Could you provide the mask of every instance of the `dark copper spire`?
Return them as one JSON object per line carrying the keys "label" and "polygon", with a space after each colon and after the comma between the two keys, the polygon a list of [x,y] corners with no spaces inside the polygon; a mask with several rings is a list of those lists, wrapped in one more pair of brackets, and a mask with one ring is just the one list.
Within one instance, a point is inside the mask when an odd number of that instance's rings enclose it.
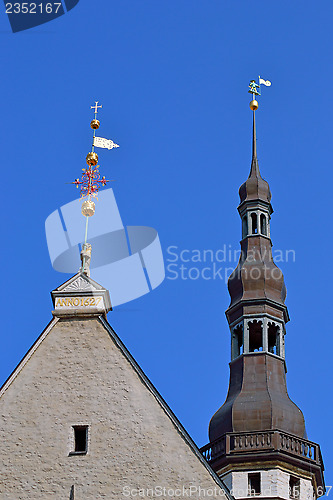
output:
{"label": "dark copper spire", "polygon": [[240,203],[238,210],[242,220],[241,256],[238,264],[228,281],[228,287],[231,299],[230,305],[226,313],[230,324],[245,313],[244,309],[250,301],[261,301],[260,306],[261,311],[267,312],[270,307],[270,313],[278,319],[283,319],[286,323],[289,319],[287,308],[284,304],[286,296],[286,290],[282,272],[274,263],[272,255],[272,243],[270,237],[270,217],[273,211],[270,201],[271,195],[269,185],[261,176],[257,157],[255,111],[253,113],[252,160],[250,174],[247,180],[240,188]]}
{"label": "dark copper spire", "polygon": [[285,378],[284,345],[285,324],[289,319],[287,308],[284,303],[286,295],[283,274],[273,261],[269,226],[272,209],[270,202],[271,195],[268,183],[262,179],[259,169],[256,148],[256,135],[255,112],[253,110],[253,146],[250,176],[240,189],[241,203],[238,209],[243,223],[243,237],[241,243],[241,255],[238,265],[229,278],[228,285],[231,301],[226,313],[232,334],[232,357],[230,386],[226,402],[211,419],[209,430],[210,439],[214,440],[226,432],[257,430],[265,430],[277,428],[301,437],[305,435],[305,426],[302,412],[288,397]]}
{"label": "dark copper spire", "polygon": [[[270,203],[271,199],[271,194],[269,186],[267,182],[261,177],[257,156],[256,138],[256,134],[255,111],[253,111],[253,126],[252,149],[252,158],[250,174],[246,182],[242,184],[239,190],[240,200],[240,205],[246,201],[255,200],[260,200],[265,203]],[[273,211],[271,207],[271,213]]]}

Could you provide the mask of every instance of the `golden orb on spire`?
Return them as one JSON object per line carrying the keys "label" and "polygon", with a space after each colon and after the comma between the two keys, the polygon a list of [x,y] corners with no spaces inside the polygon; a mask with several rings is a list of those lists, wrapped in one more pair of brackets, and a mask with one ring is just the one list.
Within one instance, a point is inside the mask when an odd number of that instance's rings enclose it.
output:
{"label": "golden orb on spire", "polygon": [[249,104],[251,110],[254,111],[258,109],[259,105],[258,101],[254,99],[250,102],[250,106]]}
{"label": "golden orb on spire", "polygon": [[98,157],[97,153],[93,152],[89,152],[86,158],[86,161],[88,165],[93,166],[97,165],[98,161]]}
{"label": "golden orb on spire", "polygon": [[96,119],[93,119],[90,124],[91,128],[95,130],[99,128],[100,124],[100,121]]}

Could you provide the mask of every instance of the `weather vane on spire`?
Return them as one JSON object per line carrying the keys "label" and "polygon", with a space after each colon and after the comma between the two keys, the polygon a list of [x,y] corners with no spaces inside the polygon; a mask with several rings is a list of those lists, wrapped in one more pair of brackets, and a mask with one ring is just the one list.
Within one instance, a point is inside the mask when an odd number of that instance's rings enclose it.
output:
{"label": "weather vane on spire", "polygon": [[251,80],[249,84],[249,89],[251,90],[247,91],[252,94],[252,100],[250,103],[250,109],[254,111],[258,109],[259,104],[257,100],[256,101],[256,96],[261,96],[261,84],[265,85],[266,86],[271,86],[271,81],[267,80],[262,79],[259,75],[257,84],[255,80]]}
{"label": "weather vane on spire", "polygon": [[110,181],[105,178],[100,176],[98,161],[98,156],[94,149],[96,147],[111,149],[118,147],[120,147],[112,141],[101,137],[96,137],[96,130],[100,127],[100,122],[97,118],[98,109],[103,107],[97,102],[90,108],[94,110],[94,119],[91,121],[90,125],[93,130],[93,136],[92,151],[88,153],[86,160],[88,167],[83,169],[82,170],[81,181],[78,177],[73,183],[78,189],[80,185],[81,194],[81,198],[87,198],[82,204],[81,211],[82,215],[86,217],[86,222],[84,244],[82,245],[81,258],[82,263],[81,272],[90,275],[89,268],[91,254],[91,245],[87,243],[88,227],[88,220],[95,212],[95,204],[92,199],[97,197],[98,192],[101,186],[105,186]]}

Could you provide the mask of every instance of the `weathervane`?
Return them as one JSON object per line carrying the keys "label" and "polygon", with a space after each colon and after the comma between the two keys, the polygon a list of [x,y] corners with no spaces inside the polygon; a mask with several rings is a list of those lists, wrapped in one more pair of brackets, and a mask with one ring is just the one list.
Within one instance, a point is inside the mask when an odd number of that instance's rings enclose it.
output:
{"label": "weathervane", "polygon": [[81,211],[82,215],[86,217],[85,238],[82,246],[81,257],[82,264],[81,271],[89,276],[89,267],[91,255],[91,245],[87,243],[88,227],[88,220],[95,212],[95,204],[92,199],[97,197],[98,192],[101,186],[105,186],[110,181],[105,178],[100,176],[98,161],[98,154],[93,150],[96,147],[111,149],[120,147],[112,141],[101,137],[96,137],[96,130],[100,127],[100,122],[97,118],[98,109],[102,108],[102,105],[98,105],[98,101],[90,108],[94,110],[94,118],[91,122],[90,125],[93,130],[93,138],[92,151],[88,153],[86,160],[88,168],[81,169],[83,173],[81,179],[77,178],[73,183],[78,189],[80,185],[81,194],[81,198],[87,198],[82,204]]}
{"label": "weathervane", "polygon": [[256,96],[261,96],[261,84],[265,85],[266,86],[271,86],[271,81],[267,80],[262,79],[259,75],[258,79],[258,83],[255,82],[255,80],[251,80],[249,84],[249,89],[251,90],[247,91],[252,94],[252,100],[250,103],[250,109],[253,111],[257,110],[259,105],[258,101],[256,100]]}

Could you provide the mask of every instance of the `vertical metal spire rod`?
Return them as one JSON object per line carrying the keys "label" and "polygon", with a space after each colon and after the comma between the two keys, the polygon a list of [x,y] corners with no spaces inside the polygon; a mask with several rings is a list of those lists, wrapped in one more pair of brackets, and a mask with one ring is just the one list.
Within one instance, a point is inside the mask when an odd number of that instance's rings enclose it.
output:
{"label": "vertical metal spire rod", "polygon": [[255,82],[255,80],[251,80],[249,84],[249,88],[248,92],[252,95],[252,100],[250,103],[250,108],[253,112],[253,125],[252,148],[252,158],[251,173],[253,169],[259,172],[257,159],[256,130],[255,112],[258,108],[259,104],[257,100],[256,101],[257,96],[261,96],[261,84],[267,86],[271,86],[271,81],[262,79],[259,74],[258,83]]}
{"label": "vertical metal spire rod", "polygon": [[[252,145],[252,160],[258,159],[257,158],[256,137],[256,131],[255,112],[258,108],[259,104],[256,98],[261,93],[256,89],[260,89],[260,85],[258,84],[253,80],[251,80],[249,86],[250,90],[248,92],[252,94],[252,100],[250,103],[250,108],[253,112],[253,124]],[[253,162],[252,164],[252,169],[253,167]]]}
{"label": "vertical metal spire rod", "polygon": [[255,114],[255,110],[253,110],[253,132],[252,149],[252,159],[258,158],[257,157],[256,138],[256,129]]}
{"label": "vertical metal spire rod", "polygon": [[84,244],[86,245],[87,243],[88,226],[88,222],[89,218],[90,217],[86,216],[85,234]]}

